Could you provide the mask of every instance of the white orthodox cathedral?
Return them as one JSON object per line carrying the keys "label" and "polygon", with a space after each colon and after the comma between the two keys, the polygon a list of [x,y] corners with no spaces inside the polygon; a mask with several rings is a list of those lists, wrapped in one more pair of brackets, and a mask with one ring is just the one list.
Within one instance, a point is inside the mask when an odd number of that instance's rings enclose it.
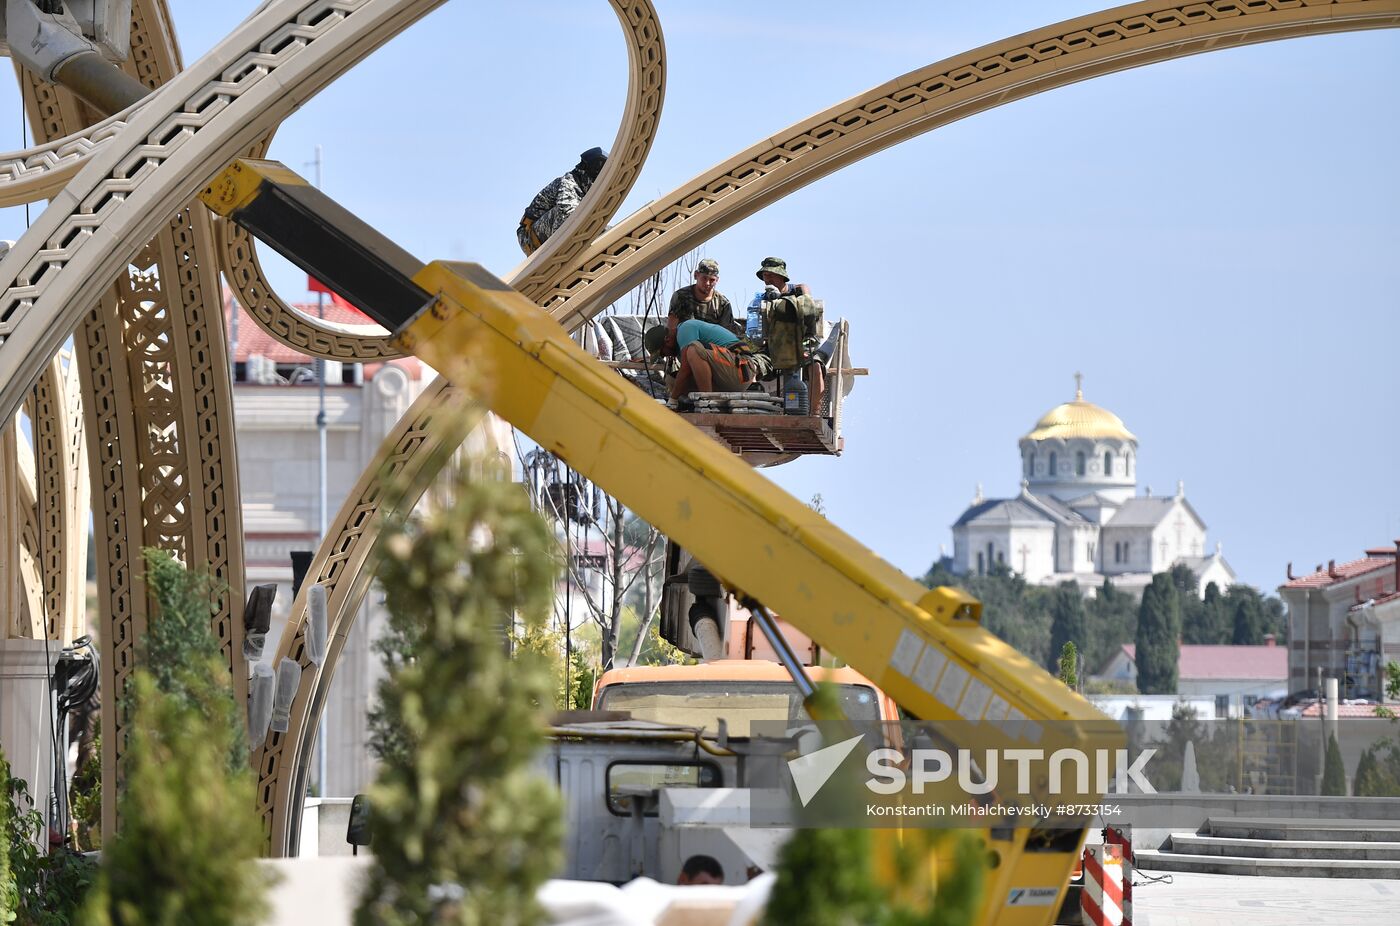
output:
{"label": "white orthodox cathedral", "polygon": [[1023,477],[1019,494],[1013,498],[983,499],[980,484],[972,504],[953,525],[954,547],[951,568],[957,574],[985,574],[1001,563],[1033,584],[1051,585],[1074,579],[1087,593],[1108,578],[1120,589],[1138,594],[1155,573],[1166,571],[1179,561],[1188,565],[1199,578],[1202,591],[1213,580],[1223,592],[1236,578],[1217,545],[1211,555],[1206,555],[1206,525],[1187,500],[1180,482],[1174,495],[1137,494],[1138,440],[1115,414],[1084,400],[1077,381],[1075,400],[1051,408],[1019,442]]}

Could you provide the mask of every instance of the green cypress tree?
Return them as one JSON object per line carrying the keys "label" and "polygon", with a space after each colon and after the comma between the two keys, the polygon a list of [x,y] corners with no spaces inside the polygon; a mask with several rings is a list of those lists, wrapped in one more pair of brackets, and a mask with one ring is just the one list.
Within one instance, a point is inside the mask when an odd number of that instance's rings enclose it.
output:
{"label": "green cypress tree", "polygon": [[1073,641],[1066,641],[1061,650],[1058,668],[1058,678],[1073,691],[1078,691],[1078,654]]}
{"label": "green cypress tree", "polygon": [[1223,644],[1230,642],[1233,635],[1233,617],[1216,582],[1209,582],[1206,587],[1201,605],[1199,631],[1193,635],[1184,628],[1183,636],[1186,643]]}
{"label": "green cypress tree", "polygon": [[1183,643],[1207,642],[1203,625],[1205,618],[1203,606],[1199,591],[1199,581],[1193,570],[1183,563],[1177,563],[1171,567],[1168,573],[1177,592],[1181,620]]}
{"label": "green cypress tree", "polygon": [[1368,797],[1400,797],[1400,744],[1389,738],[1381,738],[1364,751],[1358,763],[1354,778],[1353,795]]}
{"label": "green cypress tree", "polygon": [[1124,643],[1134,642],[1137,624],[1138,604],[1132,596],[1117,589],[1110,580],[1105,579],[1094,597],[1086,602],[1086,626],[1093,628],[1093,633],[1078,642],[1086,664],[1092,671],[1102,669],[1112,657],[1116,656]]}
{"label": "green cypress tree", "polygon": [[1263,643],[1264,611],[1261,599],[1257,591],[1249,587],[1241,587],[1231,586],[1230,595],[1235,598],[1232,642],[1236,645],[1258,645]]}
{"label": "green cypress tree", "polygon": [[1158,573],[1145,589],[1139,613],[1136,642],[1136,659],[1139,691],[1144,694],[1176,694],[1178,677],[1179,642],[1181,631],[1179,595],[1168,574]]}
{"label": "green cypress tree", "polygon": [[519,646],[511,659],[503,646],[502,624],[514,617],[528,629],[542,625],[550,611],[554,572],[549,531],[516,487],[494,481],[470,482],[459,475],[449,505],[414,522],[391,524],[386,531],[379,577],[395,621],[416,622],[417,650],[379,691],[385,717],[400,725],[404,748],[387,751],[371,795],[374,862],[354,921],[360,926],[426,923],[510,926],[538,921],[537,888],[557,870],[562,829],[559,798],[553,784],[529,768],[543,741],[544,714],[553,708],[554,682],[544,655]]}
{"label": "green cypress tree", "polygon": [[1328,739],[1324,763],[1324,772],[1321,787],[1321,793],[1325,796],[1347,796],[1347,780],[1344,766],[1336,736],[1332,735]]}
{"label": "green cypress tree", "polygon": [[1073,641],[1082,641],[1086,638],[1085,615],[1082,595],[1076,581],[1064,581],[1056,587],[1050,604],[1051,622],[1050,657],[1048,666],[1052,671],[1056,669],[1066,643]]}
{"label": "green cypress tree", "polygon": [[104,849],[99,876],[78,921],[89,926],[171,926],[196,922],[213,926],[254,926],[265,917],[267,877],[252,864],[263,845],[262,827],[254,811],[254,786],[246,760],[246,733],[211,626],[211,584],[206,575],[188,572],[165,552],[146,550],[147,580],[159,610],[142,642],[143,662],[122,696],[131,703],[126,782],[118,797],[119,832]]}

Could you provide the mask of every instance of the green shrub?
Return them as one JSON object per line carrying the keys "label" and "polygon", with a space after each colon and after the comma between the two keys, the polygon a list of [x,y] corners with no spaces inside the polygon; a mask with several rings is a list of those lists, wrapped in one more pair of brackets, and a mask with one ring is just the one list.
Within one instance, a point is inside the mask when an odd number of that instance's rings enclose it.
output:
{"label": "green shrub", "polygon": [[515,486],[490,481],[474,483],[457,478],[450,505],[415,522],[400,522],[387,527],[379,576],[393,621],[414,628],[404,635],[418,650],[400,659],[379,692],[381,723],[402,745],[384,752],[378,780],[370,791],[374,861],[355,921],[362,926],[427,923],[504,926],[536,922],[542,917],[534,896],[539,886],[558,869],[562,830],[561,804],[554,785],[529,767],[543,743],[543,721],[554,706],[557,683],[540,648],[517,647],[513,660],[505,653],[509,637],[541,627],[551,609],[554,580],[550,533]]}
{"label": "green shrub", "polygon": [[5,789],[0,802],[0,924],[13,922],[21,926],[68,926],[93,881],[94,865],[83,856],[63,847],[55,847],[46,855],[39,851],[47,832],[42,816],[34,807],[23,779],[11,777],[10,767],[0,755],[0,781]]}
{"label": "green shrub", "polygon": [[10,860],[14,838],[12,827],[15,816],[11,803],[10,768],[2,749],[0,749],[0,786],[4,786],[4,794],[0,796],[0,924],[11,923],[16,919],[19,905],[19,893]]}
{"label": "green shrub", "polygon": [[212,587],[207,577],[187,571],[164,552],[146,550],[147,580],[159,609],[142,644],[142,662],[122,696],[130,706],[125,781],[118,798],[119,830],[104,850],[98,879],[79,920],[87,926],[253,926],[264,921],[267,875],[252,864],[264,845],[261,825],[254,812],[254,785],[247,765],[242,713],[235,704],[227,670],[210,628]]}

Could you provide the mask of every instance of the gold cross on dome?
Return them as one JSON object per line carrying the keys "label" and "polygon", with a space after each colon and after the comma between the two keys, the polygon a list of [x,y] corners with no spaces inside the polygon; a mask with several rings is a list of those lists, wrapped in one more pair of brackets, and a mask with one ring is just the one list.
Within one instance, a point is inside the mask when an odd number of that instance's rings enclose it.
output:
{"label": "gold cross on dome", "polygon": [[1076,400],[1082,400],[1083,396],[1082,391],[1082,384],[1083,374],[1077,371],[1074,375],[1076,383]]}

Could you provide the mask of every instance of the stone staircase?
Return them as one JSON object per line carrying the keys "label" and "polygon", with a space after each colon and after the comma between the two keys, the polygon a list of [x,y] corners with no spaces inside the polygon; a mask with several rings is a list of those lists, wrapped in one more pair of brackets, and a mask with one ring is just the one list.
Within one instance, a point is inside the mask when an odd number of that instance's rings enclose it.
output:
{"label": "stone staircase", "polygon": [[1210,818],[1199,833],[1173,833],[1165,850],[1135,850],[1136,865],[1143,870],[1288,877],[1400,879],[1400,821],[1378,821],[1347,819],[1253,818]]}

